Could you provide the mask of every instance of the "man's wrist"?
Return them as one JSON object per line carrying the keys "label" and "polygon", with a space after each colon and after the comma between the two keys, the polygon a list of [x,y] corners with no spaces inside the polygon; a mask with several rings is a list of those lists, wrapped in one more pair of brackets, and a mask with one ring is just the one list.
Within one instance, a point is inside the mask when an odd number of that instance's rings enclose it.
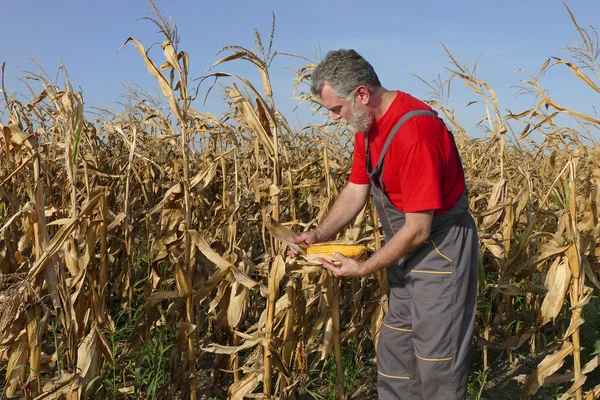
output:
{"label": "man's wrist", "polygon": [[382,259],[381,254],[376,253],[361,263],[364,271],[364,276],[368,276],[386,268],[390,263],[386,262],[385,259]]}
{"label": "man's wrist", "polygon": [[362,277],[366,277],[377,271],[372,270],[374,269],[372,262],[369,261],[372,259],[368,259],[360,263],[361,269],[361,275]]}
{"label": "man's wrist", "polygon": [[328,240],[330,236],[323,232],[323,230],[319,228],[316,228],[315,230],[317,234],[318,238],[320,242],[324,242]]}

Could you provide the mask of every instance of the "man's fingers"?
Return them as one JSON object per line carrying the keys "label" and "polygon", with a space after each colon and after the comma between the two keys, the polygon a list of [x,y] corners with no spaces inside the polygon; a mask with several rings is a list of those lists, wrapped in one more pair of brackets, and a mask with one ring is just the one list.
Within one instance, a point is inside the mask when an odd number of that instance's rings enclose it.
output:
{"label": "man's fingers", "polygon": [[346,261],[347,257],[338,252],[334,252],[333,251],[332,256],[338,260],[342,263]]}
{"label": "man's fingers", "polygon": [[339,268],[331,264],[324,264],[325,267],[331,271],[337,276],[339,276],[340,271]]}
{"label": "man's fingers", "polygon": [[341,264],[340,266],[336,266],[336,265],[322,258],[318,258],[319,261],[327,268],[336,274],[336,276],[340,276],[341,268]]}
{"label": "man's fingers", "polygon": [[331,269],[332,268],[337,268],[333,263],[329,262],[329,261],[322,258],[317,258],[318,262],[319,261],[325,266]]}

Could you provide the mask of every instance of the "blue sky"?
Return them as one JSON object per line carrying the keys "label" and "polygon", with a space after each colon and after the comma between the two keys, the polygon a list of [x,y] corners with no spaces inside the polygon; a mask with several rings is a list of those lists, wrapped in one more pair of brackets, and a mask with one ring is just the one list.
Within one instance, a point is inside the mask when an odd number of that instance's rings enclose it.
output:
{"label": "blue sky", "polygon": [[[516,112],[529,108],[534,100],[530,98],[516,98],[515,85],[527,75],[512,72],[519,68],[535,73],[549,56],[570,57],[563,49],[571,41],[580,41],[561,0],[494,1],[457,0],[453,1],[352,1],[306,0],[301,2],[277,1],[205,1],[155,0],[159,9],[176,20],[181,38],[180,48],[189,52],[191,70],[195,77],[202,76],[219,57],[217,51],[228,44],[255,47],[253,29],[257,27],[267,41],[271,24],[271,13],[275,12],[277,20],[274,49],[313,58],[319,45],[323,55],[330,49],[354,48],[373,64],[385,88],[403,90],[417,97],[424,97],[429,89],[410,74],[417,74],[430,82],[440,74],[446,77],[450,62],[441,45],[441,40],[458,59],[464,57],[470,66],[479,56],[478,77],[490,83],[497,92],[501,107]],[[34,58],[53,77],[61,59],[65,64],[74,86],[83,90],[87,111],[98,105],[109,105],[118,111],[119,96],[125,91],[120,83],[136,83],[153,93],[159,90],[156,82],[148,73],[138,53],[129,45],[116,52],[128,36],[138,38],[146,47],[162,40],[155,26],[147,21],[135,20],[152,11],[146,0],[0,0],[3,15],[0,39],[0,62],[6,62],[5,84],[9,91],[28,93],[20,80],[24,70],[37,71],[36,66],[24,57]],[[564,106],[592,114],[600,96],[577,80],[565,66],[555,68],[541,80],[551,97]],[[304,63],[296,59],[282,56],[275,59],[271,72],[277,106],[296,127],[311,120],[309,111],[303,106],[294,111],[297,102],[293,98],[293,73],[284,67],[298,68]],[[483,136],[474,123],[485,114],[483,108],[477,105],[466,107],[467,102],[478,98],[457,81],[452,88],[451,104],[471,136]],[[582,26],[587,26],[586,17],[600,28],[600,1],[571,1],[567,3]],[[257,83],[260,79],[254,69],[241,60],[220,66],[216,69],[241,74]],[[221,115],[225,106],[218,92],[211,95],[206,105],[196,102],[195,109]],[[158,51],[152,57],[157,62],[163,62]]]}

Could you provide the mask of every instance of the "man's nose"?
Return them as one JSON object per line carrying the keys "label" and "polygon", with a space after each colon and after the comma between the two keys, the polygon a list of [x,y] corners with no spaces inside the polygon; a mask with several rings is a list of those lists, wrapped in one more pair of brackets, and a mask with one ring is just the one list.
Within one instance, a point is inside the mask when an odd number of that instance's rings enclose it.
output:
{"label": "man's nose", "polygon": [[341,114],[339,113],[332,112],[332,116],[333,120],[337,120],[336,121],[340,119],[341,118]]}

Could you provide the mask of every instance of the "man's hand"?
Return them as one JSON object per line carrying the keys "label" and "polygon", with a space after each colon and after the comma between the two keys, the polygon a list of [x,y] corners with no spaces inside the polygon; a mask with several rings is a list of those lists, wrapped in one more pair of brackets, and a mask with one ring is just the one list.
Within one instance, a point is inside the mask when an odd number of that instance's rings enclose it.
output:
{"label": "man's hand", "polygon": [[[301,246],[306,245],[323,242],[325,240],[320,234],[317,230],[311,230],[302,233],[293,238],[292,242]],[[298,255],[298,251],[290,247],[289,252],[290,257],[294,258]]]}
{"label": "man's hand", "polygon": [[319,260],[323,265],[336,274],[337,277],[356,276],[363,277],[368,275],[371,273],[369,269],[365,263],[352,258],[346,257],[341,254],[335,251],[332,256],[342,263],[338,266],[324,259],[319,258]]}

